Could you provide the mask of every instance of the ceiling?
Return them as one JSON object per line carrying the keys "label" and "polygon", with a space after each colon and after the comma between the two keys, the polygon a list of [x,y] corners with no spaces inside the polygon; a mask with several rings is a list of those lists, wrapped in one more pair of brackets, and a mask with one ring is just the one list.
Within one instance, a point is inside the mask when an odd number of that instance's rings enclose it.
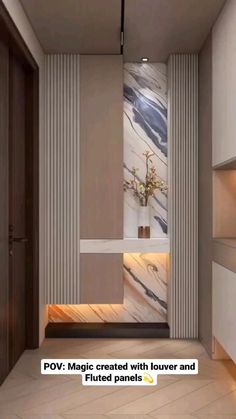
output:
{"label": "ceiling", "polygon": [[[124,29],[124,61],[140,61],[141,57],[145,56],[149,57],[150,61],[162,62],[166,61],[170,53],[194,52],[199,50],[226,0],[125,0]],[[20,0],[31,22],[37,36],[45,52],[52,53],[109,54],[120,54],[121,2],[122,0]]]}
{"label": "ceiling", "polygon": [[141,57],[146,56],[152,61],[156,61],[165,62],[171,53],[195,52],[200,49],[226,0],[126,0],[125,5],[125,42],[124,57],[126,61],[135,61]]}
{"label": "ceiling", "polygon": [[90,54],[118,54],[120,51],[120,33],[121,11],[121,0],[20,0],[29,18],[37,36],[44,50],[49,53],[55,52]]}

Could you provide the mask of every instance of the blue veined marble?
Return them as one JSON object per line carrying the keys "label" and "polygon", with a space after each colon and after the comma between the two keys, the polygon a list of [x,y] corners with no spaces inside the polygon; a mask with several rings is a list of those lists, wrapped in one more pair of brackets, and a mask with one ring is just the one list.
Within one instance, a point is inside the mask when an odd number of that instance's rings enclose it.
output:
{"label": "blue veined marble", "polygon": [[124,84],[124,95],[125,99],[131,103],[133,107],[133,121],[138,124],[144,130],[146,134],[153,142],[155,146],[159,148],[164,155],[167,156],[167,120],[166,122],[167,114],[167,109],[162,107],[157,103],[146,97],[135,89],[128,86]]}
{"label": "blue veined marble", "polygon": [[154,217],[156,221],[160,224],[161,227],[163,232],[166,234],[168,233],[168,229],[166,219],[165,221],[162,217],[158,216],[155,215]]}
{"label": "blue veined marble", "polygon": [[[167,151],[168,147],[167,128],[167,87],[166,66],[163,64],[142,64],[126,63],[124,67],[124,176],[128,181],[132,176],[132,167],[139,168],[137,175],[137,180],[144,180],[145,176],[145,160],[143,153],[148,150],[155,154],[152,159],[159,175],[167,184]],[[150,199],[151,217],[151,237],[162,237],[167,235],[167,194],[157,191],[154,197]],[[130,192],[125,193],[124,216],[124,236],[130,238],[137,237],[137,219],[138,205]]]}

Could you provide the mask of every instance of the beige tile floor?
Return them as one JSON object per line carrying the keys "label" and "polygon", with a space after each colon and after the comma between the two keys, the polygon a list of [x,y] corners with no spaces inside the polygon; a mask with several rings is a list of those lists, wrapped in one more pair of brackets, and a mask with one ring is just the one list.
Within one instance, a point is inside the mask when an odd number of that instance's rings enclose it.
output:
{"label": "beige tile floor", "polygon": [[[200,343],[196,341],[145,339],[56,339],[47,339],[38,350],[25,352],[5,382],[0,388],[0,419],[84,419],[142,419],[146,418],[167,419],[236,419],[236,366],[230,361],[216,361],[210,360]],[[40,376],[40,361],[42,357],[59,358],[182,358],[190,358],[195,357],[199,359],[199,376],[160,376],[158,387],[82,387],[80,376]]]}

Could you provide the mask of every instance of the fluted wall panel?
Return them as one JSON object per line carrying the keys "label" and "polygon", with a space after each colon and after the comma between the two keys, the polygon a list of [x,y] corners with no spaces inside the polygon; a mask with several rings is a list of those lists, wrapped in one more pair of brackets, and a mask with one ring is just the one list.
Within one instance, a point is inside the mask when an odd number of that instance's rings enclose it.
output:
{"label": "fluted wall panel", "polygon": [[46,151],[45,155],[46,163],[45,183],[46,191],[46,232],[47,236],[45,253],[46,257],[46,267],[45,272],[46,278],[46,303],[57,304],[74,304],[79,303],[79,56],[70,54],[47,55],[45,59],[45,123]]}
{"label": "fluted wall panel", "polygon": [[170,56],[168,64],[168,104],[169,108],[168,117],[169,139],[169,212],[170,260],[169,318],[171,338],[198,338],[198,332],[198,210],[198,119],[198,58],[196,54],[178,54]]}

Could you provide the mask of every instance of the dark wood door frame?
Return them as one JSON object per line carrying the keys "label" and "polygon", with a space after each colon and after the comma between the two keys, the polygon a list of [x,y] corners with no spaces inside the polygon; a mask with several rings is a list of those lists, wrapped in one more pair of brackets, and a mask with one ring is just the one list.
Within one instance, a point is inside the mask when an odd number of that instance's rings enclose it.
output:
{"label": "dark wood door frame", "polygon": [[[27,218],[27,236],[29,240],[27,256],[26,299],[26,348],[33,349],[39,347],[39,69],[37,64],[30,52],[16,26],[12,20],[2,1],[0,0],[0,39],[8,48],[10,52],[17,56],[24,66],[26,74],[26,98],[27,106],[26,110],[27,114],[26,123],[26,157],[27,161],[26,174],[28,181],[26,195],[26,203],[29,215]],[[5,350],[9,350],[8,344],[2,344],[0,354],[0,384],[5,377],[7,372],[8,356]],[[5,289],[3,282],[0,286],[2,293],[0,300],[6,308],[8,304],[9,289]],[[0,150],[7,152],[8,144],[7,146],[6,132],[0,129]],[[5,325],[0,331],[0,338],[8,338]],[[1,239],[6,240],[2,226]],[[3,191],[5,198],[7,195],[8,185],[7,190]],[[3,316],[2,310],[0,310],[0,315]],[[4,175],[10,169],[5,170]],[[2,261],[4,255],[0,255]],[[6,317],[6,323],[10,319]]]}
{"label": "dark wood door frame", "polygon": [[10,355],[9,350],[9,320],[8,316],[9,312],[9,267],[8,260],[9,256],[8,241],[8,226],[7,222],[9,215],[9,187],[8,176],[9,170],[7,157],[9,154],[9,144],[8,140],[9,134],[8,117],[9,119],[9,90],[9,69],[8,50],[4,43],[0,42],[0,89],[1,93],[0,100],[0,215],[1,213],[0,220],[0,384],[8,372],[8,368]]}
{"label": "dark wood door frame", "polygon": [[27,45],[21,35],[17,27],[11,17],[2,0],[0,0],[0,15],[1,33],[4,34],[6,40],[11,47],[17,51],[18,51],[21,56],[24,57],[25,63],[33,70],[38,71],[38,66]]}
{"label": "dark wood door frame", "polygon": [[26,110],[28,117],[26,127],[26,143],[27,175],[28,180],[27,189],[27,201],[30,217],[27,221],[27,236],[31,245],[29,248],[27,264],[28,268],[27,273],[27,277],[26,298],[27,302],[26,309],[26,346],[29,350],[39,347],[39,74],[37,69],[28,73],[26,87]]}

